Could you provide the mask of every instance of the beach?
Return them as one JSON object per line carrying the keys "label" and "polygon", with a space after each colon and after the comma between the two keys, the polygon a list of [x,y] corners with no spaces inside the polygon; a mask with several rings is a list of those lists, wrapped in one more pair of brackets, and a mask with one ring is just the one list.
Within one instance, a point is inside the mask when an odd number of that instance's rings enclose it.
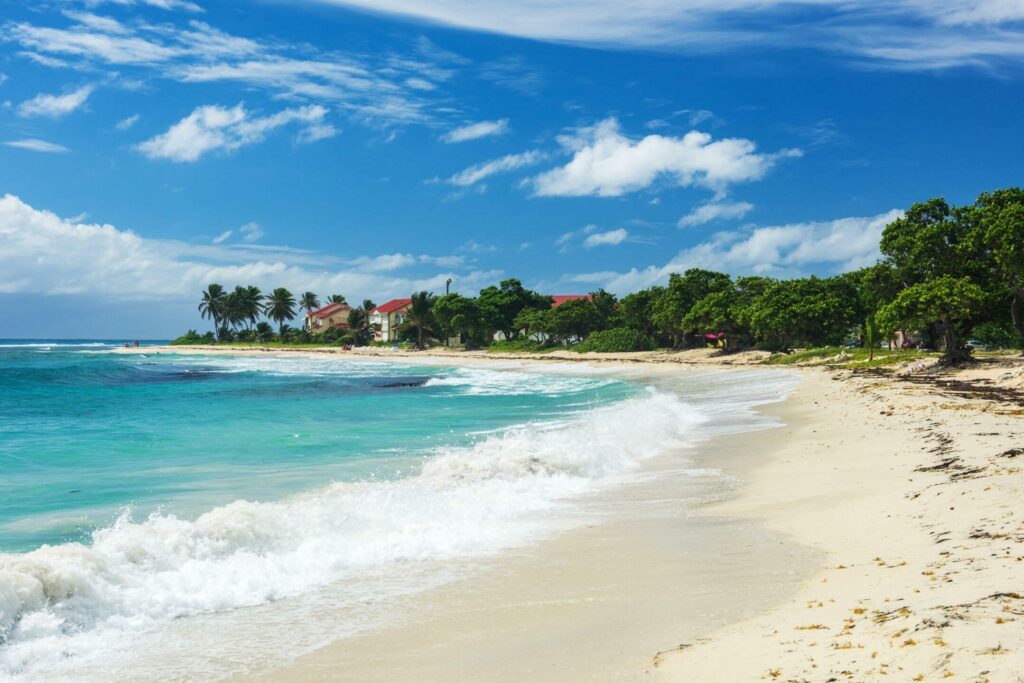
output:
{"label": "beach", "polygon": [[[695,505],[685,483],[667,473],[632,486],[610,499],[607,520],[502,556],[478,574],[416,598],[402,624],[333,643],[272,670],[252,673],[259,680],[666,680],[670,681],[821,680],[1016,680],[1024,674],[1021,581],[1024,535],[1020,514],[1022,414],[1020,361],[1010,358],[986,362],[950,378],[816,368],[799,368],[801,382],[785,401],[758,409],[783,423],[777,428],[722,437],[693,456],[697,463],[735,476],[736,485],[710,492]],[[686,372],[688,366],[728,368],[700,353],[655,363],[658,372]],[[469,363],[551,363],[524,357],[493,359],[459,359]],[[628,365],[649,360],[615,358],[602,364]]]}

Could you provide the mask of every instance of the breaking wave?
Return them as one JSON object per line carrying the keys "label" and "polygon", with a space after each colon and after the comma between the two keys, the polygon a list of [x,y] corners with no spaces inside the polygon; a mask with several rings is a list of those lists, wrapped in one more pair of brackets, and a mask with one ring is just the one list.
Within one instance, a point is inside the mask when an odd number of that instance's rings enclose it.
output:
{"label": "breaking wave", "polygon": [[[256,605],[309,592],[346,578],[408,562],[471,557],[522,544],[565,526],[572,498],[620,479],[646,459],[690,443],[705,415],[673,395],[652,390],[621,402],[572,415],[560,421],[526,424],[485,436],[471,446],[443,448],[410,463],[408,476],[386,481],[341,482],[277,502],[238,501],[213,509],[193,520],[158,513],[137,521],[126,511],[113,525],[94,531],[88,543],[64,543],[21,554],[0,554],[0,677],[45,675],[80,662],[104,657],[138,635],[176,618]],[[470,379],[474,382],[486,381],[482,373]]]}

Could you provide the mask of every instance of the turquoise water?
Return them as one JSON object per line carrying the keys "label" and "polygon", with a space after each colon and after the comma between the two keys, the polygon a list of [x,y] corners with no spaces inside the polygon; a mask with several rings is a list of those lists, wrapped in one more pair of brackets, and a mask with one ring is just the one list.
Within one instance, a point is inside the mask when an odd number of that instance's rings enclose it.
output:
{"label": "turquoise water", "polygon": [[[717,433],[766,426],[752,406],[779,399],[793,382],[780,373],[675,374],[638,383],[606,371],[582,367],[455,367],[291,355],[191,356],[144,351],[142,355],[114,353],[119,343],[0,342],[0,681],[218,680],[269,650],[281,655],[370,627],[394,615],[396,600],[451,579],[450,569],[588,522],[583,502],[588,494],[630,481],[648,458],[673,454],[687,468],[686,448]],[[288,623],[290,646],[277,653],[277,622]]]}
{"label": "turquoise water", "polygon": [[0,551],[21,552],[49,544],[85,540],[94,528],[111,524],[126,507],[142,518],[154,510],[189,517],[237,499],[272,500],[328,482],[397,477],[437,448],[472,442],[483,432],[619,400],[636,391],[629,384],[602,379],[511,378],[505,373],[398,365],[385,362],[157,355],[119,355],[95,346],[6,346],[0,344]]}

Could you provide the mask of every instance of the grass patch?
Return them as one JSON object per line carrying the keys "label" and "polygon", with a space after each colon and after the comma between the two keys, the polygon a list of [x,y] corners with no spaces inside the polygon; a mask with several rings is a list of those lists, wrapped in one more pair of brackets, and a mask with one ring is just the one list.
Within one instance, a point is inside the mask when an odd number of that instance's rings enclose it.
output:
{"label": "grass patch", "polygon": [[[918,360],[931,357],[936,357],[941,354],[921,352],[915,349],[899,349],[895,350],[881,349],[875,350],[873,359],[869,360],[869,350],[864,348],[823,347],[803,350],[790,354],[782,354],[770,357],[765,364],[778,365],[822,364],[831,365],[855,365],[859,367],[875,367]],[[835,360],[840,356],[843,360]]]}
{"label": "grass patch", "polygon": [[501,340],[495,341],[485,350],[495,353],[549,353],[557,349],[531,339],[518,339],[516,340]]}

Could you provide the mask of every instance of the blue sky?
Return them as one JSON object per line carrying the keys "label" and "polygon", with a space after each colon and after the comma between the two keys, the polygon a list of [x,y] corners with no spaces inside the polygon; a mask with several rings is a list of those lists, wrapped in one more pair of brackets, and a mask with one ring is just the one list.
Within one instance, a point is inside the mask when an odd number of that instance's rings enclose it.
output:
{"label": "blue sky", "polygon": [[1024,149],[1018,123],[1023,102],[1024,5],[1010,1],[891,0],[886,2],[712,0],[589,0],[497,2],[489,0],[330,0],[295,2],[194,0],[0,1],[0,337],[168,337],[200,324],[194,305],[205,283],[275,285],[380,301],[424,288],[440,291],[449,276],[466,293],[511,275],[546,293],[576,293],[604,287],[621,295],[666,279],[668,272],[693,266],[768,275],[827,274],[872,263],[881,227],[913,202],[937,195],[967,203],[982,190],[1021,183]]}

